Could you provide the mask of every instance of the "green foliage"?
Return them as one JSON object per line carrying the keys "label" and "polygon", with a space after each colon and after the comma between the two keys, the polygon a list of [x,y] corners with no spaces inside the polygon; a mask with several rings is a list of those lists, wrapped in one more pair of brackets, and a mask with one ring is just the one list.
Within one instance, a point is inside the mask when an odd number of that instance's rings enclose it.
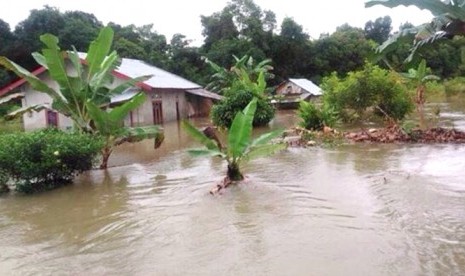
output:
{"label": "green foliage", "polygon": [[155,144],[160,145],[164,139],[163,132],[160,126],[132,127],[124,127],[122,126],[124,119],[130,112],[144,103],[146,99],[145,94],[139,93],[130,100],[108,111],[102,109],[98,106],[91,102],[87,102],[87,107],[89,111],[89,114],[93,121],[93,133],[101,136],[105,138],[105,143],[102,150],[102,163],[99,168],[105,169],[108,164],[108,160],[114,147],[127,142],[137,142],[146,139],[155,139]]}
{"label": "green foliage", "polygon": [[0,119],[0,135],[3,134],[5,134],[19,132],[23,131],[23,128],[21,119],[18,118],[13,120],[5,120],[1,118]]}
{"label": "green foliage", "polygon": [[380,17],[375,20],[374,22],[370,20],[365,25],[364,31],[367,39],[370,39],[374,41],[379,44],[383,43],[389,36],[391,32],[392,28],[391,24],[392,22],[391,18],[388,16],[383,16],[385,17]]}
{"label": "green foliage", "polygon": [[382,55],[385,55],[395,49],[397,44],[406,40],[415,42],[412,47],[410,56],[407,58],[407,62],[411,62],[416,52],[419,48],[445,38],[449,38],[458,35],[464,36],[465,32],[463,28],[465,21],[465,8],[462,1],[417,0],[370,0],[365,3],[365,7],[371,7],[377,5],[381,5],[392,8],[399,6],[415,6],[420,9],[428,10],[435,16],[430,23],[426,23],[419,26],[407,29],[394,35],[384,42],[376,51]]}
{"label": "green foliage", "polygon": [[[211,116],[213,123],[217,126],[225,128],[229,128],[231,125],[236,113],[241,110],[253,99],[255,95],[250,91],[245,90],[241,89],[234,92],[229,93],[225,98],[218,103],[213,106],[211,112]],[[270,104],[266,98],[260,97],[257,103],[258,107],[253,120],[253,126],[262,126],[268,124],[275,115],[275,111],[274,107]]]}
{"label": "green foliage", "polygon": [[[58,84],[58,89],[53,88],[22,67],[5,57],[0,57],[0,64],[23,78],[37,91],[45,93],[52,98],[52,108],[73,120],[75,128],[79,131],[105,136],[106,143],[102,152],[103,156],[101,168],[106,168],[108,159],[114,146],[118,145],[124,142],[138,140],[142,137],[159,137],[160,128],[146,129],[147,133],[141,134],[141,129],[134,131],[122,127],[124,118],[134,109],[141,105],[145,99],[144,95],[140,94],[131,100],[114,109],[108,113],[99,109],[108,107],[113,96],[120,94],[132,87],[138,82],[148,79],[150,75],[127,80],[113,88],[112,85],[113,77],[112,72],[119,66],[121,62],[116,52],[111,50],[114,33],[110,26],[102,29],[96,39],[90,43],[85,60],[86,67],[82,65],[81,58],[76,50],[63,52],[58,45],[58,38],[50,34],[41,35],[40,39],[46,46],[41,53],[33,53],[34,59],[48,70],[50,77]],[[46,108],[45,104],[27,107],[16,113],[18,115],[31,110],[37,111]],[[71,66],[71,71],[67,67],[67,63]]]}
{"label": "green foliage", "polygon": [[260,91],[257,90],[257,93],[263,93],[266,87],[266,81],[275,77],[271,72],[272,68],[270,59],[266,59],[256,64],[256,62],[252,56],[246,55],[240,58],[233,56],[235,63],[229,70],[220,66],[212,61],[207,59],[206,61],[215,72],[211,77],[212,81],[207,85],[206,89],[216,92],[219,94],[226,94],[229,90],[233,88],[234,83],[240,80],[248,83],[244,84],[250,86],[259,81],[261,85],[265,84],[265,87]]}
{"label": "green foliage", "polygon": [[232,123],[227,136],[228,144],[226,148],[220,148],[214,138],[219,139],[216,137],[208,137],[186,121],[183,122],[184,129],[194,138],[207,147],[206,149],[194,149],[189,152],[195,156],[218,156],[227,161],[228,165],[227,177],[232,181],[242,180],[243,178],[240,168],[241,163],[258,157],[270,155],[285,148],[286,144],[268,144],[271,140],[283,134],[283,130],[278,130],[263,134],[252,141],[252,136],[253,122],[255,113],[258,108],[257,104],[258,98],[253,98],[242,111],[237,112]]}
{"label": "green foliage", "polygon": [[48,129],[40,131],[26,133],[8,134],[2,135],[0,141],[0,166],[3,176],[7,176],[14,184],[17,191],[28,193],[51,189],[71,182],[75,175],[92,168],[94,160],[103,145],[102,140],[97,137],[85,134],[70,133],[66,133],[53,129]]}
{"label": "green foliage", "polygon": [[397,74],[388,71],[366,63],[364,70],[355,72],[350,72],[346,78],[341,79],[334,74],[324,80],[322,84],[322,88],[325,92],[323,98],[325,104],[331,107],[340,114],[343,119],[350,120],[352,116],[362,117],[367,110],[373,111],[377,114],[396,120],[400,120],[412,110],[412,102],[407,92],[406,88],[402,83]]}
{"label": "green foliage", "polygon": [[306,129],[313,130],[322,130],[324,126],[333,127],[338,123],[339,118],[337,113],[334,108],[324,105],[319,108],[312,102],[301,101],[299,104],[298,115],[302,121],[298,124]]}
{"label": "green foliage", "polygon": [[455,78],[448,80],[445,81],[444,84],[445,93],[448,95],[454,95],[461,94],[465,94],[465,77],[458,77],[456,78]]}
{"label": "green foliage", "polygon": [[245,108],[254,97],[258,99],[258,112],[254,113],[253,126],[267,125],[274,116],[275,111],[273,107],[268,101],[264,94],[267,88],[266,77],[272,74],[268,72],[273,68],[269,64],[270,60],[265,60],[255,65],[252,57],[245,56],[240,59],[235,57],[236,63],[229,71],[210,61],[210,65],[218,72],[214,75],[215,81],[211,83],[221,91],[223,92],[225,97],[218,103],[214,105],[211,111],[211,116],[215,125],[226,128],[229,128],[234,118],[238,112]]}

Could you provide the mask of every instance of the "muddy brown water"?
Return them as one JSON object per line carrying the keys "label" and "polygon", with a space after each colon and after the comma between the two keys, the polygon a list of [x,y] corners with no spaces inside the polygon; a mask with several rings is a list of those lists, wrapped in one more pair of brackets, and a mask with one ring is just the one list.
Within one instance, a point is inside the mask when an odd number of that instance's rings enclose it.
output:
{"label": "muddy brown water", "polygon": [[[160,150],[153,151],[153,143],[147,142],[121,147],[112,159],[113,167],[105,171],[92,171],[78,177],[73,185],[49,192],[32,196],[7,195],[0,198],[0,275],[465,275],[465,145],[347,145],[335,148],[289,149],[272,157],[252,161],[245,170],[247,177],[245,182],[214,198],[207,193],[224,176],[224,164],[215,159],[190,157],[184,150],[195,144],[174,124],[165,125],[167,139]],[[443,104],[441,122],[465,128],[463,105]],[[281,113],[271,127],[295,123],[293,113]]]}

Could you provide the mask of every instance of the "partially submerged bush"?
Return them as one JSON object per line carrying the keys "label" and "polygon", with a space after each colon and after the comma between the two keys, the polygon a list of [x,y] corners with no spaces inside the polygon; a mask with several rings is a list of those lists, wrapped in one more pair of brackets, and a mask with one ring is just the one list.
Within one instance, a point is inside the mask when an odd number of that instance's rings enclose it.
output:
{"label": "partially submerged bush", "polygon": [[83,134],[65,133],[55,129],[48,129],[34,132],[26,133],[7,134],[0,136],[0,166],[4,176],[11,180],[17,191],[28,193],[51,189],[71,182],[75,175],[92,168],[94,159],[99,153],[103,145],[103,141],[96,137]]}
{"label": "partially submerged bush", "polygon": [[[245,108],[247,105],[255,96],[253,93],[245,90],[229,91],[226,96],[222,101],[212,107],[211,115],[214,125],[222,127],[229,128],[236,114]],[[262,126],[268,124],[275,115],[275,110],[265,97],[258,97],[257,108],[254,118],[253,123],[254,126]]]}
{"label": "partially submerged bush", "polygon": [[301,101],[299,104],[298,115],[302,120],[299,125],[309,130],[322,130],[326,126],[330,127],[334,127],[339,120],[337,112],[331,107],[324,105],[319,108],[312,102]]}
{"label": "partially submerged bush", "polygon": [[323,97],[325,104],[332,107],[346,120],[350,120],[351,113],[357,117],[363,117],[364,113],[369,110],[375,112],[375,114],[395,120],[402,120],[413,108],[413,103],[407,92],[406,88],[402,83],[398,75],[368,63],[362,71],[350,72],[346,78],[340,79],[334,74],[323,80],[322,87],[325,92]]}

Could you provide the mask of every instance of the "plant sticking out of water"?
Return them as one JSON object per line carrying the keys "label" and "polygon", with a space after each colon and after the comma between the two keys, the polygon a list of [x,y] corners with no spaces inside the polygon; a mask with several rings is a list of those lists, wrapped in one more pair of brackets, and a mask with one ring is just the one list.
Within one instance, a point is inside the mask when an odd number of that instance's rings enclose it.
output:
{"label": "plant sticking out of water", "polygon": [[241,170],[241,166],[244,162],[258,157],[270,155],[286,148],[287,145],[283,143],[270,143],[273,139],[282,135],[283,130],[277,130],[266,133],[252,140],[253,120],[255,112],[257,108],[257,98],[254,98],[243,110],[237,113],[227,134],[227,145],[225,148],[212,130],[202,132],[188,122],[183,120],[183,127],[192,137],[202,143],[207,148],[193,149],[189,150],[189,153],[194,156],[217,156],[227,161],[227,174],[222,185],[220,185],[214,190],[219,191],[234,182],[243,180],[244,178]]}

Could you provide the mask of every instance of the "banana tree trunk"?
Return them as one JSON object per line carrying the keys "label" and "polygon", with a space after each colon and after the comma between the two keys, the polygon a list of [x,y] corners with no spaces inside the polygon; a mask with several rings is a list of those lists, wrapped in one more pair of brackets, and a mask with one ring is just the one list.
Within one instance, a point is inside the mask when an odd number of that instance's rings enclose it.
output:
{"label": "banana tree trunk", "polygon": [[107,169],[108,165],[108,161],[110,156],[112,152],[112,148],[110,147],[106,147],[102,149],[102,161],[100,165],[100,169]]}
{"label": "banana tree trunk", "polygon": [[425,86],[423,85],[419,85],[417,88],[416,102],[418,115],[419,117],[419,123],[420,129],[424,130],[425,128],[425,117],[424,110],[425,96],[424,98]]}
{"label": "banana tree trunk", "polygon": [[240,171],[237,163],[230,163],[229,165],[228,163],[227,176],[231,181],[240,181],[244,179],[244,177]]}

